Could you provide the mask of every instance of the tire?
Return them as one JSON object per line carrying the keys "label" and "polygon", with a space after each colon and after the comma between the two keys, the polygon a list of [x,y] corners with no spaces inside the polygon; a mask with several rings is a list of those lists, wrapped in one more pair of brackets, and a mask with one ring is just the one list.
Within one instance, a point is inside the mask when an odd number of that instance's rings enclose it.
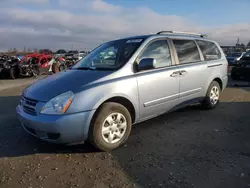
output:
{"label": "tire", "polygon": [[[110,151],[115,149],[122,145],[128,138],[129,134],[130,135],[132,123],[131,116],[128,110],[123,105],[116,103],[112,102],[108,102],[108,103],[103,104],[97,112],[92,121],[89,133],[89,140],[98,150],[105,151]],[[112,125],[113,124],[108,122],[115,122],[117,119],[119,113],[121,122],[120,123]],[[110,140],[115,143],[109,143],[109,139],[110,135],[114,140],[110,139]],[[119,139],[114,135],[118,134],[117,135],[121,134],[121,138]],[[121,127],[126,123],[126,128],[122,129]],[[107,133],[103,135],[103,130],[105,130],[105,128]],[[113,117],[113,119],[109,118]],[[120,126],[120,131],[119,129]]]}
{"label": "tire", "polygon": [[59,68],[58,63],[53,63],[52,66],[52,72],[55,73],[59,72]]}
{"label": "tire", "polygon": [[16,67],[11,67],[9,71],[10,78],[12,79],[16,79],[18,75],[17,76],[18,72],[18,71]]}
{"label": "tire", "polygon": [[[218,82],[214,81],[210,84],[210,85],[208,89],[207,93],[204,100],[203,100],[201,104],[204,109],[212,109],[216,107],[219,103],[219,99],[221,91],[221,88]],[[213,97],[213,99],[210,97],[212,97],[211,94],[213,90],[213,96],[217,96],[218,97]],[[217,87],[217,91],[216,89]]]}
{"label": "tire", "polygon": [[59,71],[63,71],[67,69],[67,66],[64,64],[63,64],[59,66]]}

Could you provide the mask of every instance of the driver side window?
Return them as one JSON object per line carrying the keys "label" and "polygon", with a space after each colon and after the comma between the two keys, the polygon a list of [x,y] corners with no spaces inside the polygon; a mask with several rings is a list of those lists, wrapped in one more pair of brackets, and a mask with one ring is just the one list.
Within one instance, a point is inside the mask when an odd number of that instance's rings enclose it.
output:
{"label": "driver side window", "polygon": [[167,66],[171,66],[172,64],[171,56],[169,48],[166,40],[158,40],[151,43],[144,49],[142,53],[139,57],[137,62],[139,63],[140,61],[141,60],[145,58],[154,58],[156,61],[156,68],[166,67]]}

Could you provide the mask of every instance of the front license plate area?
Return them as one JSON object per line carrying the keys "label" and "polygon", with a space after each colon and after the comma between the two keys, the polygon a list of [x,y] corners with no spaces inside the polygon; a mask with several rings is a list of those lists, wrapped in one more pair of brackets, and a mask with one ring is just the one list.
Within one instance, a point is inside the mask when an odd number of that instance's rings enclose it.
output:
{"label": "front license plate area", "polygon": [[47,136],[46,132],[40,131],[36,131],[36,135],[41,138],[47,138]]}

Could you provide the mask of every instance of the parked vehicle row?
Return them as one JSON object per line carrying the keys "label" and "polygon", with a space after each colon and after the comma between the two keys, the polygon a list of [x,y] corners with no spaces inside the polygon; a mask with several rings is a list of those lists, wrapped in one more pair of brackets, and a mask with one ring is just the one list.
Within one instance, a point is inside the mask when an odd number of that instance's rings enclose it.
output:
{"label": "parked vehicle row", "polygon": [[47,54],[31,54],[27,55],[22,57],[23,58],[13,56],[9,56],[5,55],[0,56],[0,75],[3,77],[9,77],[13,79],[15,79],[21,77],[29,77],[36,76],[41,74],[45,74],[56,73],[60,71],[66,70],[68,68],[74,65],[76,62],[74,59],[70,60],[65,60],[65,58],[59,56],[55,56]]}
{"label": "parked vehicle row", "polygon": [[228,62],[220,46],[215,42],[205,38],[200,34],[165,31],[156,34],[131,37],[108,42],[101,45],[69,69],[58,74],[50,76],[35,83],[24,90],[16,110],[22,126],[29,134],[46,141],[55,143],[74,144],[89,140],[98,150],[110,151],[125,143],[131,133],[132,125],[152,118],[161,114],[195,103],[200,103],[203,108],[212,109],[218,105],[221,93],[227,85]]}

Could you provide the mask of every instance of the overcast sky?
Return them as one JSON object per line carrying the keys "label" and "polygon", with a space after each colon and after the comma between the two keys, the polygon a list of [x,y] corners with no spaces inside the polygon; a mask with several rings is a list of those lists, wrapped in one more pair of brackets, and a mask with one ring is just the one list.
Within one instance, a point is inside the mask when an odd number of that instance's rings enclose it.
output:
{"label": "overcast sky", "polygon": [[75,49],[92,49],[104,41],[115,39],[132,35],[154,33],[161,30],[176,30],[205,33],[211,38],[215,39],[222,45],[232,45],[236,43],[237,37],[246,44],[250,39],[250,13],[249,9],[250,5],[250,0],[148,0],[48,0],[0,0],[0,50],[3,51],[14,47],[19,49],[28,48],[48,48],[55,50],[60,48],[69,49],[73,47]]}

